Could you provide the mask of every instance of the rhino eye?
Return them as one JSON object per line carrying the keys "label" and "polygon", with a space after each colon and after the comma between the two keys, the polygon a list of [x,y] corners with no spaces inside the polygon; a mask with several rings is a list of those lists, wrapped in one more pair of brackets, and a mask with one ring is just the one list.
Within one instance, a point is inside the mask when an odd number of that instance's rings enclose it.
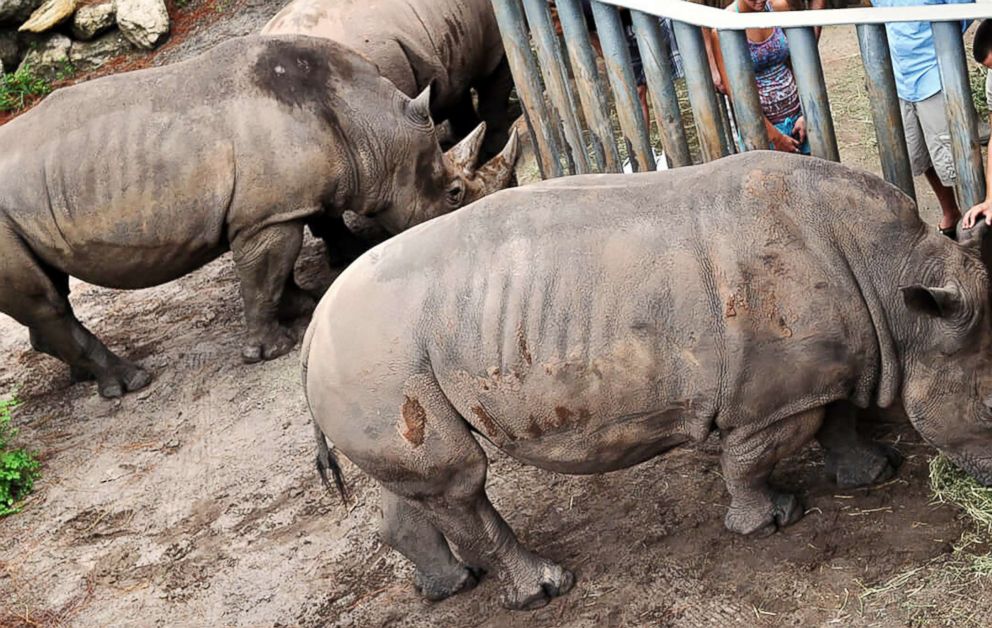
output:
{"label": "rhino eye", "polygon": [[464,187],[460,181],[456,180],[451,183],[446,191],[446,196],[448,203],[454,206],[460,205],[464,196]]}

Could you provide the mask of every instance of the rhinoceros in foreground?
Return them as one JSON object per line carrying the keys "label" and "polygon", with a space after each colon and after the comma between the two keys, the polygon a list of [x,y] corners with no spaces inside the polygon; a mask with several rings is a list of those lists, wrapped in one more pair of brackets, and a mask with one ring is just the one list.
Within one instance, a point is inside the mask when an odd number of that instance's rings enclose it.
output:
{"label": "rhinoceros in foreground", "polygon": [[[490,0],[292,0],[262,28],[261,34],[302,34],[332,39],[352,48],[372,61],[383,75],[410,97],[432,86],[431,110],[437,123],[448,120],[456,137],[464,137],[478,124],[480,116],[489,126],[482,154],[486,160],[496,155],[508,140],[512,120],[508,114],[512,80],[494,13]],[[473,103],[472,88],[478,95],[478,111]]]}
{"label": "rhinoceros in foreground", "polygon": [[[37,107],[0,129],[0,310],[30,328],[32,346],[70,364],[75,378],[96,378],[101,395],[113,397],[149,384],[149,373],[112,353],[76,320],[67,298],[69,275],[103,286],[130,289],[158,285],[185,275],[231,249],[240,280],[248,329],[245,361],[267,360],[291,351],[296,338],[279,320],[309,313],[316,301],[295,283],[292,273],[306,225],[326,237],[333,236],[345,210],[372,217],[391,234],[461,206],[469,194],[459,166],[443,156],[428,112],[429,91],[411,101],[381,76],[373,65],[341,44],[313,37],[257,37],[233,39],[192,60],[168,66],[107,77],[56,91]],[[451,151],[463,161],[478,147],[482,128]]]}
{"label": "rhinoceros in foreground", "polygon": [[841,485],[865,485],[891,476],[899,454],[857,435],[857,409],[901,401],[920,434],[983,483],[992,483],[992,375],[988,277],[978,250],[985,226],[962,233],[962,246],[925,227],[909,197],[874,176],[828,161],[757,151],[700,166],[659,173],[570,177],[501,192],[457,213],[427,222],[368,252],[340,276],[316,309],[302,351],[306,394],[318,429],[318,466],[341,474],[320,433],[382,485],[383,538],[416,564],[418,586],[430,598],[444,598],[474,583],[480,566],[502,579],[510,608],[534,608],[572,587],[572,573],[522,547],[486,496],[487,459],[478,439],[486,440],[522,462],[563,473],[592,474],[628,467],[718,431],[722,442],[721,467],[731,501],[725,522],[730,531],[760,535],[796,521],[804,513],[795,497],[773,490],[766,481],[775,464],[815,438],[825,449],[828,470]]}

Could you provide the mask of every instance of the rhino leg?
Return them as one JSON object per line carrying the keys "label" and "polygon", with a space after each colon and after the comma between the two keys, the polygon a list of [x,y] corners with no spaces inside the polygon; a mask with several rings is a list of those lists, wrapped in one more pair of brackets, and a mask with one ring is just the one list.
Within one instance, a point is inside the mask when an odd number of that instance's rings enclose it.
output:
{"label": "rhino leg", "polygon": [[476,111],[471,91],[467,90],[458,104],[443,112],[437,117],[447,120],[451,129],[450,145],[442,144],[442,149],[446,150],[466,137],[478,126],[481,121],[480,117]]}
{"label": "rhino leg", "polygon": [[151,383],[151,376],[138,366],[115,355],[77,320],[68,301],[68,275],[51,269],[43,268],[23,243],[11,234],[0,228],[0,310],[29,328],[32,346],[38,350],[57,358],[69,365],[74,379],[97,379],[99,394],[110,399],[144,387]]}
{"label": "rhino leg", "polygon": [[724,524],[731,531],[746,535],[765,536],[800,519],[803,514],[802,506],[794,495],[773,491],[768,484],[768,478],[777,462],[799,450],[813,438],[823,421],[825,409],[821,407],[796,414],[756,430],[739,427],[731,430],[724,436],[721,466],[727,488],[732,500]]}
{"label": "rhino leg", "polygon": [[825,451],[825,467],[828,474],[834,478],[840,488],[851,488],[870,485],[886,481],[894,476],[902,460],[901,454],[892,447],[871,441],[858,433],[857,426],[858,409],[854,405],[847,402],[836,402],[828,406],[824,423],[816,435],[817,440]]}
{"label": "rhino leg", "polygon": [[[279,323],[280,312],[289,314],[293,307],[287,301],[287,286],[291,285],[298,290],[292,280],[293,267],[302,247],[303,233],[303,223],[295,221],[270,225],[248,236],[236,238],[231,247],[240,283],[248,332],[248,341],[242,352],[243,361],[250,363],[277,358],[290,352],[296,343],[296,338],[292,331]],[[294,292],[288,299],[293,300],[297,296]]]}
{"label": "rhino leg", "polygon": [[380,528],[380,533],[384,541],[414,563],[416,567],[415,584],[422,595],[431,600],[442,600],[464,590],[469,590],[477,584],[481,576],[481,571],[465,566],[456,559],[443,535],[415,505],[383,488],[381,494],[383,517]]}
{"label": "rhino leg", "polygon": [[449,403],[436,383],[424,383],[433,377],[419,376],[423,384],[408,389],[397,419],[402,427],[391,432],[388,441],[374,443],[375,451],[348,451],[346,455],[383,482],[385,488],[415,505],[458,551],[467,564],[480,566],[496,576],[505,588],[504,604],[511,609],[533,609],[546,605],[552,598],[566,593],[574,585],[574,576],[566,569],[525,549],[489,500],[485,490],[488,461],[484,451],[470,431],[466,422]]}
{"label": "rhino leg", "polygon": [[513,81],[508,62],[504,57],[497,69],[486,79],[476,86],[478,97],[478,110],[479,116],[487,125],[487,132],[481,152],[480,163],[484,163],[501,152],[508,140],[513,120],[509,110],[509,99],[513,86]]}

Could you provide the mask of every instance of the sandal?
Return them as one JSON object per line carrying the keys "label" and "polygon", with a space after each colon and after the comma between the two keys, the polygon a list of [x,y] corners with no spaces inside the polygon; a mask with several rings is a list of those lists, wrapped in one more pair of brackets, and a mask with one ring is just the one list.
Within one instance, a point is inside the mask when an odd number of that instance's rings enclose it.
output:
{"label": "sandal", "polygon": [[954,241],[956,241],[956,226],[957,225],[945,228],[939,228],[940,233]]}

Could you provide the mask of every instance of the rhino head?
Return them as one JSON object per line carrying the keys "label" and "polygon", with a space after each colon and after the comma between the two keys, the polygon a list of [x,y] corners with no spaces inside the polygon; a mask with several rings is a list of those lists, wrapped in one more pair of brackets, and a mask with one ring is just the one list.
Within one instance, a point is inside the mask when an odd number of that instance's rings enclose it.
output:
{"label": "rhino head", "polygon": [[983,222],[969,230],[958,227],[959,246],[934,233],[920,240],[903,272],[914,274],[914,281],[900,287],[902,300],[909,315],[908,319],[893,321],[896,326],[904,327],[908,342],[900,342],[903,372],[903,402],[912,423],[922,436],[983,485],[992,487],[992,322],[987,261],[991,259],[987,252],[992,244],[992,233]]}
{"label": "rhino head", "polygon": [[389,234],[395,234],[422,222],[450,212],[491,193],[507,187],[512,181],[518,143],[516,133],[512,135],[503,151],[482,167],[476,168],[486,124],[481,124],[468,136],[446,153],[442,152],[430,114],[430,87],[413,99],[403,99],[401,122],[389,141],[395,167],[391,173],[383,173],[389,180],[383,191],[384,200],[374,213],[364,214],[373,217]]}

